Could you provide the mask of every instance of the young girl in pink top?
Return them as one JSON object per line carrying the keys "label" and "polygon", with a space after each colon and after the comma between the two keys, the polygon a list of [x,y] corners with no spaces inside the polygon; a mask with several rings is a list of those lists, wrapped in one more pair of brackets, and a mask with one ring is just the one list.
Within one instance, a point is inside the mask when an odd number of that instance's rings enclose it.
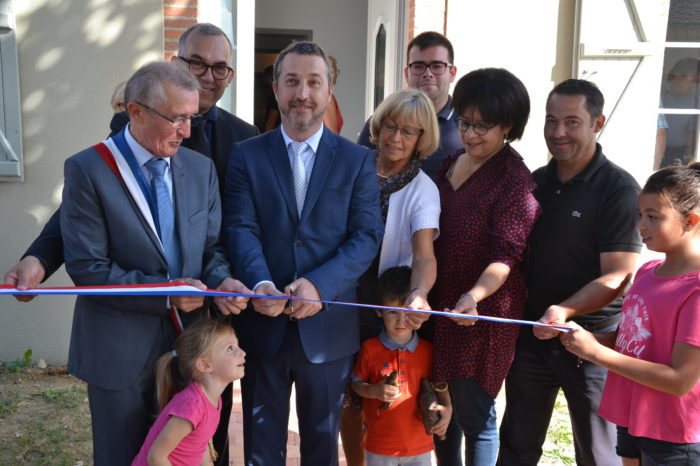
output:
{"label": "young girl in pink top", "polygon": [[245,352],[239,348],[236,336],[230,325],[212,320],[201,320],[188,327],[175,342],[175,351],[161,356],[156,367],[156,381],[158,401],[161,411],[136,458],[132,461],[132,466],[153,465],[212,465],[216,458],[210,441],[217,428],[220,417],[221,394],[226,386],[233,381],[242,378],[244,374]]}
{"label": "young girl in pink top", "polygon": [[700,465],[700,328],[700,163],[688,167],[670,167],[654,173],[648,180],[639,197],[639,228],[643,241],[650,250],[665,253],[665,259],[648,262],[640,268],[624,301],[621,323],[616,333],[607,337],[593,335],[572,323],[574,330],[559,337],[570,352],[610,370],[599,409],[601,416],[618,425],[618,454],[623,457],[623,464],[664,465]]}

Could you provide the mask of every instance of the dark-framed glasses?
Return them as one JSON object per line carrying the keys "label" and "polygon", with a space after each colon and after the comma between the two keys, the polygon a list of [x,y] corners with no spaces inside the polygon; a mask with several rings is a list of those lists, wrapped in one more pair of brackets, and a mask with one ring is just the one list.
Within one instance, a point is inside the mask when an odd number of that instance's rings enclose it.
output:
{"label": "dark-framed glasses", "polygon": [[497,125],[487,125],[483,123],[471,123],[466,120],[462,118],[457,118],[454,120],[459,132],[466,133],[470,127],[471,127],[475,134],[482,136],[488,133],[492,129]]}
{"label": "dark-framed glasses", "polygon": [[169,122],[172,128],[177,129],[181,129],[188,120],[192,124],[196,124],[203,117],[197,114],[187,117],[182,116],[174,118],[171,118],[161,113],[149,106],[140,102],[136,101],[136,103],[147,109],[152,112],[161,117]]}
{"label": "dark-framed glasses", "polygon": [[400,132],[401,136],[406,139],[417,137],[423,134],[424,130],[422,129],[414,129],[410,128],[400,127],[394,124],[384,121],[381,125],[381,129],[388,133],[392,135],[396,133],[397,131]]}
{"label": "dark-framed glasses", "polygon": [[416,75],[420,75],[424,74],[427,68],[430,68],[431,73],[434,75],[440,75],[444,73],[448,68],[453,66],[447,63],[435,61],[430,63],[422,62],[413,62],[408,64],[408,67],[412,74]]}
{"label": "dark-framed glasses", "polygon": [[211,69],[212,77],[217,80],[226,80],[233,71],[232,67],[222,64],[209,65],[200,60],[194,59],[190,59],[179,56],[176,57],[188,64],[189,69],[195,76],[199,77],[205,74],[209,68]]}

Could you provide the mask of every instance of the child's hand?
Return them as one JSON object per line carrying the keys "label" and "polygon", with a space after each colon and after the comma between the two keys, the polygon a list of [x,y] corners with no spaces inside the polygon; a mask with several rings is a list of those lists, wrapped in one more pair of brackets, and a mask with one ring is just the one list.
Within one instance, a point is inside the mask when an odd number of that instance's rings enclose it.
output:
{"label": "child's hand", "polygon": [[443,439],[445,435],[451,419],[452,411],[451,406],[445,406],[439,404],[435,406],[434,410],[439,412],[440,417],[438,421],[432,428],[432,433]]}
{"label": "child's hand", "polygon": [[379,400],[385,402],[392,402],[401,395],[400,391],[398,387],[392,385],[386,384],[383,381],[376,384],[371,384],[371,397]]}
{"label": "child's hand", "polygon": [[593,334],[587,331],[574,322],[567,322],[566,325],[573,329],[569,332],[562,332],[559,337],[562,344],[568,351],[586,360],[590,360],[597,349],[601,346],[600,344]]}

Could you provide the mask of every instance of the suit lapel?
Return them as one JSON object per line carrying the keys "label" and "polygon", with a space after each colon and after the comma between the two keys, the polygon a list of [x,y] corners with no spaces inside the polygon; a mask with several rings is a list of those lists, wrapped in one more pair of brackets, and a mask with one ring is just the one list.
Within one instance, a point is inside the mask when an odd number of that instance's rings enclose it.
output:
{"label": "suit lapel", "polygon": [[232,147],[233,142],[233,135],[230,126],[223,121],[225,117],[223,110],[217,107],[217,119],[212,126],[212,145],[211,149],[212,157],[217,168],[217,173],[224,176],[220,178],[222,184],[226,173],[228,157]]}
{"label": "suit lapel", "polygon": [[272,168],[277,180],[277,184],[282,192],[282,196],[284,200],[291,217],[295,220],[299,218],[297,212],[292,176],[292,170],[290,165],[288,152],[285,146],[281,131],[279,127],[271,132],[268,138],[267,155],[269,164]]}
{"label": "suit lapel", "polygon": [[325,126],[320,142],[316,152],[314,164],[307,188],[302,215],[300,221],[305,221],[308,217],[318,199],[335,156],[337,147],[337,143],[333,135]]}
{"label": "suit lapel", "polygon": [[175,208],[175,221],[178,234],[180,247],[183,273],[184,275],[187,265],[186,261],[187,255],[183,247],[185,243],[182,238],[189,238],[189,223],[188,212],[191,212],[189,204],[192,194],[190,191],[190,179],[186,174],[187,171],[180,157],[176,154],[171,159],[174,204]]}

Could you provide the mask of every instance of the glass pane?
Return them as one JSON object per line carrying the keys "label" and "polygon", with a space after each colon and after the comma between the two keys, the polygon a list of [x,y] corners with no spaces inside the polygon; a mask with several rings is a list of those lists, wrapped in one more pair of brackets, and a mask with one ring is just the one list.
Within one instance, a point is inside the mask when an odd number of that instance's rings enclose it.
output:
{"label": "glass pane", "polygon": [[667,30],[667,42],[700,42],[700,2],[697,0],[671,0],[670,4],[668,25]]}
{"label": "glass pane", "polygon": [[384,100],[384,87],[385,65],[386,41],[386,31],[383,25],[380,26],[375,39],[375,65],[374,88],[374,109]]}
{"label": "glass pane", "polygon": [[700,48],[673,48],[669,47],[665,49],[663,74],[660,97],[660,107],[668,110],[659,114],[657,126],[657,138],[655,162],[655,168],[671,165],[684,165],[696,159],[697,151],[698,128],[700,109]]}

